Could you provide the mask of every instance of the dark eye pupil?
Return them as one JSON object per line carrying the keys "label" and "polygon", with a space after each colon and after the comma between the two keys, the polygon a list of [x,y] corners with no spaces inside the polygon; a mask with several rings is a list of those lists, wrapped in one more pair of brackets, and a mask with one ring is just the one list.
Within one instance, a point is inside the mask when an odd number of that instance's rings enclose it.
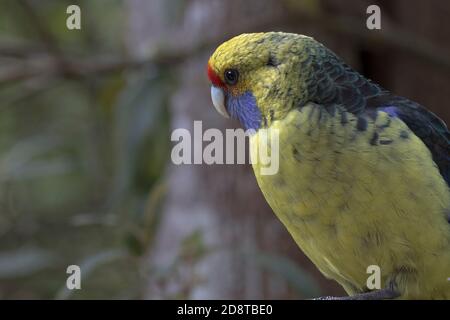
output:
{"label": "dark eye pupil", "polygon": [[239,74],[238,75],[238,71],[234,69],[229,69],[225,71],[224,76],[226,83],[230,85],[233,85],[237,83]]}

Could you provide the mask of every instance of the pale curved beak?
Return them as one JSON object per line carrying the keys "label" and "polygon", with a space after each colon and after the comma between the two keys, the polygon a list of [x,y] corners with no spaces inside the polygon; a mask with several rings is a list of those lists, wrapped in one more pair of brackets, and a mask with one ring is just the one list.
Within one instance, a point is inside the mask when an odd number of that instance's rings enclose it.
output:
{"label": "pale curved beak", "polygon": [[225,104],[225,97],[224,93],[222,89],[214,86],[211,86],[211,96],[213,104],[215,108],[220,114],[226,118],[230,118],[230,116],[226,109]]}

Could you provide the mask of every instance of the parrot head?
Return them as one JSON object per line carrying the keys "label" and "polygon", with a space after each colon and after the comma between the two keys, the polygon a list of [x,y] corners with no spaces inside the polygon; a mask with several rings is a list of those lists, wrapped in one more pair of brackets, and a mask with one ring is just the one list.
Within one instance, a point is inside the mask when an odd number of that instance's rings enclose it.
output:
{"label": "parrot head", "polygon": [[265,33],[243,34],[233,38],[219,46],[209,59],[206,72],[211,83],[211,95],[214,107],[224,116],[238,119],[245,129],[257,130],[284,116],[294,107],[307,100],[308,69],[314,48],[320,44],[311,38],[295,34],[276,32]]}

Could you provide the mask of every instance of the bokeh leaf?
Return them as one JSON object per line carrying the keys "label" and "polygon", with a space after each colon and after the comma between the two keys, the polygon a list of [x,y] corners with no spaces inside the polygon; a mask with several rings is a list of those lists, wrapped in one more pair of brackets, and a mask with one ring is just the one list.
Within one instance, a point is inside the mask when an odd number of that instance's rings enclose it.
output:
{"label": "bokeh leaf", "polygon": [[[90,256],[84,259],[81,263],[77,264],[80,268],[81,272],[81,281],[82,283],[98,268],[106,264],[116,260],[124,258],[128,256],[128,252],[126,250],[118,249],[112,249],[108,250],[105,250]],[[67,288],[66,283],[61,287],[61,288],[56,295],[56,299],[64,300],[70,298],[74,291]]]}
{"label": "bokeh leaf", "polygon": [[52,253],[50,251],[39,248],[34,248],[31,247],[27,248],[22,248],[7,252],[0,252],[0,279],[13,278],[28,276],[52,265],[56,260],[56,256]]}

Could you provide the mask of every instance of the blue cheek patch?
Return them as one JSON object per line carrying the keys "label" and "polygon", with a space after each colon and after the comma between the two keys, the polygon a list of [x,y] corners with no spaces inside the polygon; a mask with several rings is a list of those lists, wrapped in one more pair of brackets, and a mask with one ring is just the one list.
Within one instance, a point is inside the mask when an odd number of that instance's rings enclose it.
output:
{"label": "blue cheek patch", "polygon": [[248,91],[243,94],[239,96],[235,97],[231,94],[227,94],[227,107],[228,111],[232,117],[238,119],[245,130],[252,129],[256,131],[260,128],[262,120],[262,116],[260,111],[257,105],[255,98],[251,92]]}

